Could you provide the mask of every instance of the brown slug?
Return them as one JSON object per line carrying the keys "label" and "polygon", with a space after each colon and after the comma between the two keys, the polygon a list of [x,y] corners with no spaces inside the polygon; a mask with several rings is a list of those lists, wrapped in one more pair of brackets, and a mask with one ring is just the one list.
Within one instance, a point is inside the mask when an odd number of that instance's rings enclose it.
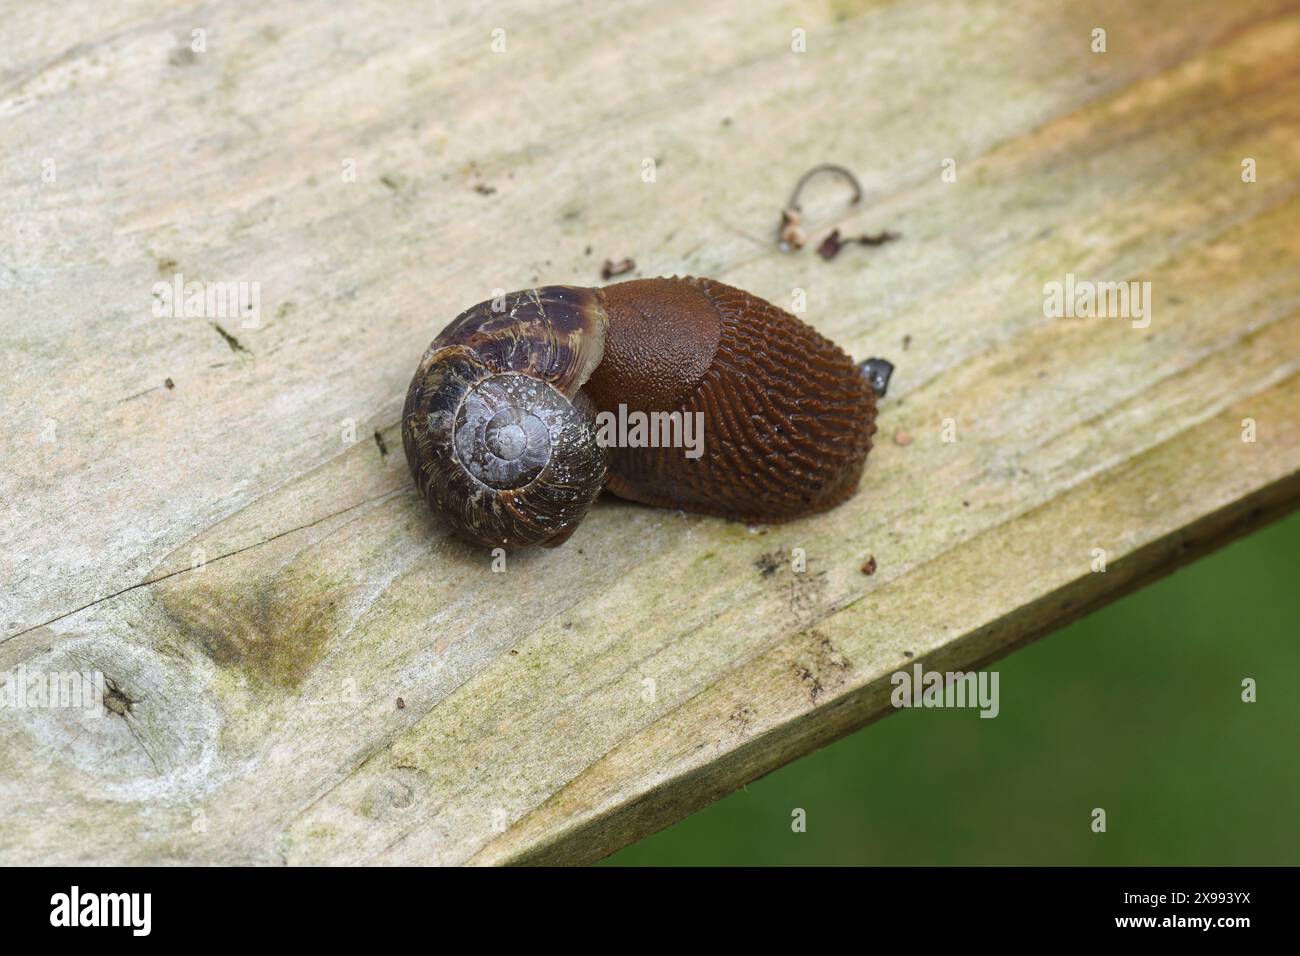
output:
{"label": "brown slug", "polygon": [[[557,546],[569,537],[603,488],[635,502],[758,523],[781,522],[832,508],[853,495],[875,430],[876,399],[884,395],[893,365],[879,358],[855,364],[841,349],[792,315],[742,290],[704,278],[657,278],[628,281],[598,289],[551,285],[514,293],[471,307],[447,326],[427,349],[408,390],[402,420],[403,446],[417,489],[457,535],[488,547]],[[702,442],[691,458],[679,447],[613,446],[600,440],[596,421],[669,413],[703,424]]]}

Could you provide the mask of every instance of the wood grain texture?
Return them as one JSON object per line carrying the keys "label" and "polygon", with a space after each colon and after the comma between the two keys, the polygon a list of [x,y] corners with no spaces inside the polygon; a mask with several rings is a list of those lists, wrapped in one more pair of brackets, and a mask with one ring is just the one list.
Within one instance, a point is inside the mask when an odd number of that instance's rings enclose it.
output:
{"label": "wood grain texture", "polygon": [[[0,708],[0,862],[588,862],[887,712],[888,675],[909,660],[949,670],[986,662],[1296,504],[1300,470],[1300,5],[1291,2],[686,4],[201,4],[78,0],[58,10],[6,3],[0,27],[0,405],[0,669],[100,668],[133,703],[125,715]],[[786,307],[804,290],[808,322],[854,355],[883,354],[898,366],[860,493],[835,512],[765,530],[602,499],[563,549],[515,554],[498,574],[485,553],[444,537],[411,487],[396,428],[407,383],[430,338],[458,312],[494,293],[544,283],[595,285],[601,260],[631,255],[644,275],[710,275]],[[833,183],[804,195],[810,230],[897,231],[904,238],[876,249],[847,247],[834,262],[774,250],[777,213],[801,171],[831,159],[862,175],[867,198],[848,211]],[[1066,277],[1151,282],[1152,321],[1044,318],[1043,284]],[[154,317],[152,285],[179,272],[188,280],[260,282],[262,320]],[[1107,53],[1088,49],[1095,26],[1108,29]],[[1092,548],[1107,549],[1108,571],[1091,573]],[[807,53],[790,52],[794,28],[807,30]],[[1257,160],[1258,182],[1241,182],[1245,157]],[[206,29],[206,52],[189,50],[192,29]],[[794,547],[807,552],[807,572],[790,570]]]}

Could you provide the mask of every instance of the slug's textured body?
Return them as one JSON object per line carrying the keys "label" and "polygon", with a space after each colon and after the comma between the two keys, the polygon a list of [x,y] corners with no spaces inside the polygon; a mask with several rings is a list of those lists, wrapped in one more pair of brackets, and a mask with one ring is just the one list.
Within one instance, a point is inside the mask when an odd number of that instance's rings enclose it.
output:
{"label": "slug's textured body", "polygon": [[[468,309],[433,341],[410,386],[403,417],[403,444],[419,491],[459,535],[488,546],[556,545],[567,539],[603,487],[633,501],[756,522],[784,521],[833,507],[854,493],[875,431],[875,393],[863,370],[829,341],[793,316],[745,292],[708,279],[649,279],[616,284],[599,290],[554,286],[517,293]],[[698,457],[687,457],[679,447],[600,447],[594,419],[600,413],[699,413],[704,428]],[[889,363],[871,360],[882,393]]]}
{"label": "slug's textured body", "polygon": [[[855,491],[875,429],[875,397],[865,378],[842,350],[792,315],[744,291],[707,279],[631,281],[603,289],[609,324],[607,355],[586,387],[598,409],[615,411],[620,400],[631,410],[701,412],[705,425],[702,457],[693,460],[668,448],[611,448],[609,489],[622,497],[645,503],[755,522],[776,522],[800,517],[838,505]],[[673,339],[698,345],[693,361],[674,360],[678,389],[648,387],[634,375],[611,375],[609,354],[617,343],[627,355],[629,338],[650,344],[664,324],[659,314],[670,297],[676,315],[690,317],[673,330]],[[649,357],[655,350],[647,344],[633,353]],[[672,297],[664,296],[663,285],[672,282]]]}

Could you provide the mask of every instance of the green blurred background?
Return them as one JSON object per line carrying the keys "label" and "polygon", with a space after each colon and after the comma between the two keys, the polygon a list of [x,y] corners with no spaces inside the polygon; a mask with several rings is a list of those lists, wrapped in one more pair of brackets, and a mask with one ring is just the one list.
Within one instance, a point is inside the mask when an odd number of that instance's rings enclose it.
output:
{"label": "green blurred background", "polygon": [[[1298,512],[999,661],[1001,710],[997,719],[980,719],[974,710],[904,710],[769,775],[666,830],[612,855],[603,865],[928,864],[1098,864],[1199,865],[1300,864],[1300,528]],[[1093,807],[1107,810],[1107,832],[1095,835],[1090,828]],[[1257,703],[1240,701],[1245,676],[1257,681]],[[806,833],[790,830],[794,807],[807,811]]]}

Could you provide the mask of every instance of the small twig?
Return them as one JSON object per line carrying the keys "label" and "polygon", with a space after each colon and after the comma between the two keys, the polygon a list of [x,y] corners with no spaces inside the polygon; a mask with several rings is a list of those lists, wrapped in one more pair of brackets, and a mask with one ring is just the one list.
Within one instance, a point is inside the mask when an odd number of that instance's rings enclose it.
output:
{"label": "small twig", "polygon": [[858,203],[863,195],[861,184],[853,173],[845,167],[835,164],[819,164],[803,174],[796,184],[782,213],[778,234],[779,243],[786,249],[799,249],[805,244],[806,236],[801,226],[802,212],[799,200],[805,185],[815,176],[826,173],[830,173],[845,179],[853,189],[853,194],[849,201],[849,206]]}
{"label": "small twig", "polygon": [[884,231],[875,235],[865,234],[849,240],[865,246],[878,246],[901,238],[899,234],[887,231]]}
{"label": "small twig", "polygon": [[845,244],[855,243],[866,246],[879,246],[900,238],[899,234],[887,231],[876,234],[865,234],[855,237],[842,238],[837,227],[828,235],[819,246],[817,252],[824,259],[829,261],[837,256]]}
{"label": "small twig", "polygon": [[799,197],[807,182],[815,176],[824,173],[832,173],[845,179],[853,189],[853,195],[849,202],[850,206],[862,200],[863,191],[860,183],[854,174],[845,167],[835,164],[820,164],[807,171],[798,181],[787,204],[787,208],[800,212]]}

